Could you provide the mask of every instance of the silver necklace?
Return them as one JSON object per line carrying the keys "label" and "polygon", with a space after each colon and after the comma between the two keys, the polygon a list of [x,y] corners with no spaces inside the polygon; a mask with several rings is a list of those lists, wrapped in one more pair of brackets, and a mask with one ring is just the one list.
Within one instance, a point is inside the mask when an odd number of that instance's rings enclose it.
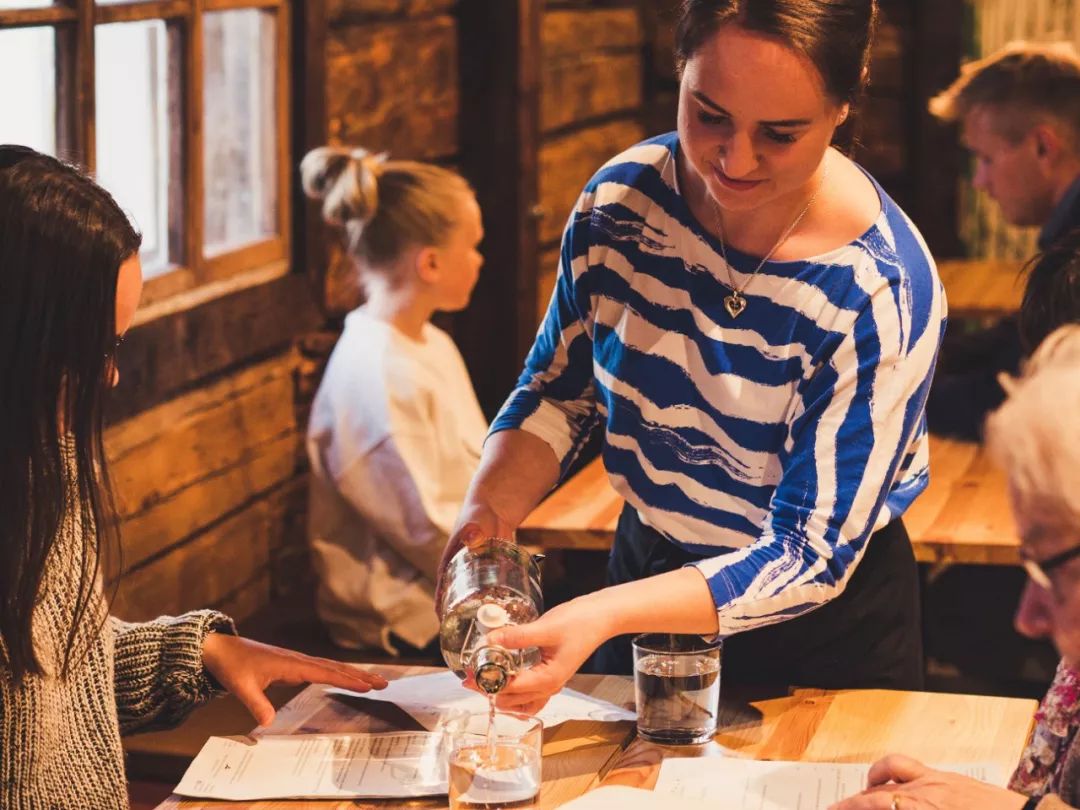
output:
{"label": "silver necklace", "polygon": [[804,217],[815,200],[824,182],[828,172],[828,164],[823,171],[821,179],[802,210],[787,228],[783,231],[778,239],[746,279],[741,286],[735,286],[733,269],[728,261],[719,208],[712,199],[720,241],[721,255],[728,270],[731,293],[723,299],[724,307],[734,320],[746,309],[747,301],[743,294],[749,284],[776,251],[788,238]]}

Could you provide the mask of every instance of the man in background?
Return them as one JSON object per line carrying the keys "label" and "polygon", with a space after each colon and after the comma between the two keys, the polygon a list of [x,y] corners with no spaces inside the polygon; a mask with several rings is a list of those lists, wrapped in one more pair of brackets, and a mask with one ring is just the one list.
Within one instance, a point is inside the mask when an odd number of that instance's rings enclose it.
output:
{"label": "man in background", "polygon": [[[1038,44],[1014,43],[986,58],[967,64],[952,85],[930,101],[930,112],[943,121],[960,123],[962,140],[976,160],[974,185],[995,200],[1009,224],[1040,228],[1038,246],[1043,253],[1080,224],[1080,57],[1070,43]],[[999,372],[1017,373],[1021,358],[1036,348],[1024,345],[1017,327],[1017,317],[1008,317],[991,327],[971,334],[947,334],[926,411],[932,432],[973,440],[980,439],[984,416],[1003,402],[1004,394],[996,379]]]}

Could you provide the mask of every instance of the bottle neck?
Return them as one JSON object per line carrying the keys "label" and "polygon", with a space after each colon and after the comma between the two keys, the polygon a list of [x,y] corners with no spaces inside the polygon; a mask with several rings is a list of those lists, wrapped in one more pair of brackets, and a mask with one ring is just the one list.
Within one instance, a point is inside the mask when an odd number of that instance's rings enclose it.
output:
{"label": "bottle neck", "polygon": [[501,691],[506,686],[514,672],[513,662],[507,650],[497,646],[484,646],[477,649],[473,657],[472,666],[474,679],[479,689],[486,694],[493,695]]}

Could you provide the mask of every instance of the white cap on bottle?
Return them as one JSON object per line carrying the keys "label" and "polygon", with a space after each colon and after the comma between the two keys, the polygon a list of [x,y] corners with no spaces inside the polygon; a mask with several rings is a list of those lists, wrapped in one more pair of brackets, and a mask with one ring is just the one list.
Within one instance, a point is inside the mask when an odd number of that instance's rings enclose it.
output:
{"label": "white cap on bottle", "polygon": [[491,603],[484,603],[477,611],[475,618],[477,624],[482,632],[486,633],[490,631],[504,626],[509,623],[509,616],[505,608],[497,604]]}

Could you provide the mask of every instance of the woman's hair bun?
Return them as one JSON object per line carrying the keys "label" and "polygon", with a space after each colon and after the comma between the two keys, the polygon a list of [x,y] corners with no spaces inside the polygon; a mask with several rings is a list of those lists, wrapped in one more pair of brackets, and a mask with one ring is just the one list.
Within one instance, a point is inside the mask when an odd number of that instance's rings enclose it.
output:
{"label": "woman's hair bun", "polygon": [[311,150],[302,160],[300,170],[304,192],[309,197],[322,202],[322,218],[329,224],[343,226],[350,222],[358,222],[362,227],[374,217],[378,204],[378,176],[387,157],[386,153],[374,154],[362,148],[324,146]]}

